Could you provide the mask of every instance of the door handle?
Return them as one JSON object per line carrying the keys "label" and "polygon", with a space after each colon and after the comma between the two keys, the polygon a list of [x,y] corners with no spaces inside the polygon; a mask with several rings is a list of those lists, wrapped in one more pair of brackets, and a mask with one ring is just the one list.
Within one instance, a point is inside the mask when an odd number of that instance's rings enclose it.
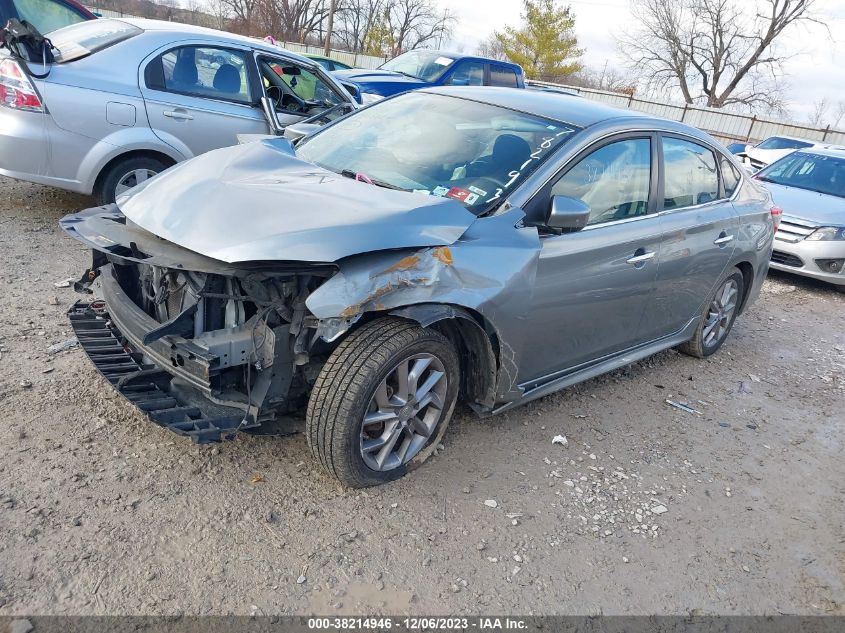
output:
{"label": "door handle", "polygon": [[[643,252],[639,254],[636,254],[632,257],[626,260],[626,263],[637,266],[637,265],[642,264],[654,258],[656,254],[655,252]],[[642,250],[644,249],[638,249],[638,252]]]}
{"label": "door handle", "polygon": [[728,235],[723,232],[715,241],[714,239],[714,244],[722,247],[730,242],[734,239],[734,235]]}
{"label": "door handle", "polygon": [[171,111],[164,111],[162,114],[167,117],[177,120],[193,120],[193,116],[184,110],[178,109]]}

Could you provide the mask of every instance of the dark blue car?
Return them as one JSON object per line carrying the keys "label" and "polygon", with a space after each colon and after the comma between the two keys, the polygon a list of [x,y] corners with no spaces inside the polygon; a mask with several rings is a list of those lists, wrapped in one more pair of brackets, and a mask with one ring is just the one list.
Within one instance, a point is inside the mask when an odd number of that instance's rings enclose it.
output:
{"label": "dark blue car", "polygon": [[412,50],[396,57],[375,70],[354,69],[335,72],[334,75],[344,83],[358,100],[365,105],[405,91],[434,86],[498,86],[525,88],[524,72],[519,65],[481,57],[462,55],[440,51],[422,50]]}

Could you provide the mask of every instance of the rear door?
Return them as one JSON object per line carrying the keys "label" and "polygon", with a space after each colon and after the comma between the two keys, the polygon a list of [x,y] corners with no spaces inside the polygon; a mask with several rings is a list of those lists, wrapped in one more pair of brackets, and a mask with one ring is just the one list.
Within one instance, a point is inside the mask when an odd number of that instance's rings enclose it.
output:
{"label": "rear door", "polygon": [[659,193],[663,237],[660,249],[660,267],[649,320],[644,325],[644,337],[657,338],[678,332],[703,310],[703,306],[732,258],[739,226],[738,218],[720,177],[715,151],[699,141],[663,133],[661,137],[661,179]]}
{"label": "rear door", "polygon": [[579,231],[560,235],[541,235],[541,250],[531,308],[525,328],[527,334],[519,382],[529,384],[622,351],[641,342],[640,323],[651,300],[658,271],[658,256],[661,240],[660,218],[656,214],[657,163],[652,152],[654,136],[647,134],[609,138],[590,149],[529,204],[547,208],[554,194],[580,199],[591,207],[591,215],[587,227]]}
{"label": "rear door", "polygon": [[269,129],[263,114],[257,106],[258,97],[251,50],[234,47],[205,44],[174,46],[158,53],[143,66],[140,81],[150,126],[158,137],[188,156],[200,154],[213,149],[237,144],[237,134],[267,134]]}

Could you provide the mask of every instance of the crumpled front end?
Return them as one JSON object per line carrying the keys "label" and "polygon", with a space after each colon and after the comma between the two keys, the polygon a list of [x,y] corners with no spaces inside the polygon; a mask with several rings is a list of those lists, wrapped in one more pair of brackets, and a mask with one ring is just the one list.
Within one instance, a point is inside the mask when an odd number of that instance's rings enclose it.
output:
{"label": "crumpled front end", "polygon": [[217,441],[239,430],[261,428],[282,433],[296,431],[297,424],[287,417],[303,408],[325,349],[310,339],[317,325],[305,308],[305,297],[336,271],[332,264],[286,263],[229,265],[197,254],[160,239],[127,221],[119,212],[97,209],[63,219],[62,227],[75,238],[92,247],[93,263],[76,287],[85,293],[95,283],[103,301],[79,302],[68,315],[84,350],[108,381],[158,423],[201,442]]}

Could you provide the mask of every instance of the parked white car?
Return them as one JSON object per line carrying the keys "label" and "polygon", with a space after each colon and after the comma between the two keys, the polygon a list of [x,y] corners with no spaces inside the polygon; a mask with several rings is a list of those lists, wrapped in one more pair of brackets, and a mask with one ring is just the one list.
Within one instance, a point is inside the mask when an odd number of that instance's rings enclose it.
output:
{"label": "parked white car", "polygon": [[4,49],[0,54],[0,174],[96,196],[100,204],[112,202],[119,195],[174,164],[210,150],[237,144],[239,134],[279,134],[282,127],[323,122],[337,118],[358,106],[348,91],[316,62],[261,41],[218,31],[168,22],[136,19],[97,19],[63,28],[48,34],[53,46],[46,65],[24,61]]}
{"label": "parked white car", "polygon": [[785,136],[772,136],[755,145],[747,145],[744,152],[739,154],[744,164],[750,171],[755,172],[799,149],[811,148],[817,145],[815,141]]}

